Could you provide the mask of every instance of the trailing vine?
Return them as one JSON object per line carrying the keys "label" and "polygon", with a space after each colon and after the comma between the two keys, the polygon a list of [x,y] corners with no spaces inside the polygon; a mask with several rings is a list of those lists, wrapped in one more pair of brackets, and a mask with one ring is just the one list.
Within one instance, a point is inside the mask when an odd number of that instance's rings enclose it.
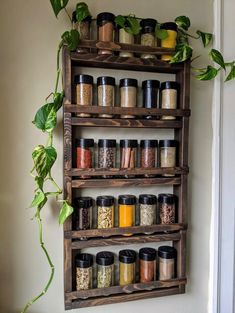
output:
{"label": "trailing vine", "polygon": [[[76,50],[80,37],[78,30],[72,28],[72,18],[66,8],[69,0],[50,0],[56,19],[60,12],[64,10],[68,18],[71,25],[71,29],[63,33],[57,51],[56,57],[57,61],[55,87],[53,92],[46,98],[46,102],[37,112],[32,123],[41,131],[47,135],[46,145],[37,145],[32,152],[33,168],[30,173],[34,180],[36,186],[33,199],[30,207],[35,209],[35,218],[37,221],[39,229],[39,240],[41,248],[46,258],[51,271],[48,281],[42,291],[36,296],[26,303],[21,313],[27,312],[29,308],[47,292],[54,277],[55,269],[43,240],[43,229],[41,216],[41,212],[43,208],[47,203],[49,197],[55,197],[62,205],[59,215],[59,224],[63,224],[68,217],[73,213],[73,208],[68,201],[58,199],[62,194],[62,190],[58,185],[52,175],[52,168],[57,158],[57,152],[53,142],[54,138],[54,132],[57,125],[57,115],[62,105],[64,96],[60,62],[61,56],[61,49],[65,44],[71,52]],[[181,16],[174,19],[178,26],[178,33],[176,51],[170,63],[179,63],[191,58],[193,54],[193,49],[189,42],[189,38],[197,39],[201,39],[204,47],[206,47],[211,43],[213,35],[198,30],[194,36],[188,32],[191,24],[190,19],[185,16]],[[225,62],[221,53],[217,50],[211,49],[209,53],[210,60],[217,64],[217,67],[209,65],[201,69],[193,69],[197,74],[195,79],[202,80],[209,80],[215,78],[221,70],[225,70],[229,67],[230,71],[226,78],[227,81],[235,78],[235,61],[229,62]],[[127,16],[117,16],[115,22],[130,34],[137,35],[141,29],[137,16],[131,14]],[[77,22],[83,21],[86,17],[91,16],[87,4],[81,2],[76,5],[76,16]],[[155,32],[157,38],[163,39],[168,36],[167,31],[161,28],[161,24],[157,24]],[[45,185],[46,181],[50,183],[50,189]],[[62,86],[59,92],[60,81]]]}

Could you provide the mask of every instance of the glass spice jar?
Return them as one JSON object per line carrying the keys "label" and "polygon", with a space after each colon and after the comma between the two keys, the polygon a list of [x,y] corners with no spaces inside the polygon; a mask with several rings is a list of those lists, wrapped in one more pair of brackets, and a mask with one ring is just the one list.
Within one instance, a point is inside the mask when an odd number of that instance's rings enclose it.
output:
{"label": "glass spice jar", "polygon": [[[107,107],[114,107],[115,99],[115,78],[106,76],[102,76],[97,78],[98,98],[98,106]],[[113,115],[107,114],[99,114],[99,117],[106,118],[112,118]]]}
{"label": "glass spice jar", "polygon": [[92,168],[93,166],[93,156],[94,144],[94,140],[92,139],[76,139],[75,146],[76,144],[77,158],[77,168],[80,169],[85,169]]}
{"label": "glass spice jar", "polygon": [[121,168],[125,169],[126,168],[135,168],[137,164],[137,155],[138,141],[136,140],[130,140],[126,139],[124,140],[120,140],[120,156],[121,160],[120,164]]}
{"label": "glass spice jar", "polygon": [[[160,28],[163,29],[165,29],[167,31],[168,37],[164,39],[161,40],[161,47],[175,49],[176,45],[178,30],[177,24],[173,22],[166,22],[168,23],[163,23]],[[166,55],[165,54],[161,56],[161,60],[165,61],[169,61],[172,59],[172,55]]]}
{"label": "glass spice jar", "polygon": [[[157,80],[146,80],[142,82],[143,98],[143,107],[148,109],[157,108],[158,106],[158,93],[160,85],[160,82]],[[147,119],[152,119],[157,117],[155,117],[150,115],[145,117]]]}
{"label": "glass spice jar", "polygon": [[140,270],[140,282],[143,283],[150,282],[156,280],[156,255],[157,253],[155,249],[151,248],[142,248],[139,250]]}
{"label": "glass spice jar", "polygon": [[[125,78],[120,80],[120,107],[129,108],[135,108],[137,104],[137,94],[138,82],[136,79],[126,78]],[[133,118],[136,116],[132,115],[121,115],[121,118]]]}
{"label": "glass spice jar", "polygon": [[[180,87],[178,83],[174,81],[166,81],[161,84],[160,91],[160,108],[165,109],[177,109],[178,96],[179,88]],[[161,119],[164,120],[174,120],[177,118],[174,116],[162,116]]]}
{"label": "glass spice jar", "polygon": [[[143,194],[139,196],[139,201],[140,221],[140,225],[143,226],[147,226],[154,225],[156,222],[156,218],[157,202],[157,198],[155,195],[147,194]],[[152,234],[150,233],[145,233],[148,234]]]}
{"label": "glass spice jar", "polygon": [[[176,155],[178,143],[176,140],[161,140],[159,141],[160,159],[160,167],[167,168],[169,167],[172,168],[176,166]],[[174,174],[163,174],[163,176],[170,177],[174,176]]]}
{"label": "glass spice jar", "polygon": [[97,210],[97,228],[100,229],[106,228],[110,228],[114,227],[114,197],[110,196],[100,196],[96,198]]}
{"label": "glass spice jar", "polygon": [[[134,35],[129,33],[123,28],[119,28],[119,41],[120,43],[129,44],[134,44]],[[120,57],[125,57],[129,58],[133,57],[133,53],[131,52],[125,51],[121,51],[119,54]]]}
{"label": "glass spice jar", "polygon": [[[78,106],[92,106],[93,96],[93,77],[89,75],[77,75],[74,77],[74,81],[76,86],[76,102]],[[90,114],[86,113],[76,113],[76,116],[83,117],[90,117]]]}
{"label": "glass spice jar", "polygon": [[119,284],[120,286],[124,286],[129,284],[133,284],[135,281],[135,277],[136,257],[136,252],[133,250],[125,249],[127,250],[121,250],[119,253]]}
{"label": "glass spice jar", "polygon": [[109,169],[111,168],[115,168],[116,164],[116,140],[108,139],[100,139],[98,142],[98,149],[99,147],[98,154],[98,167],[101,168],[105,168]]}
{"label": "glass spice jar", "polygon": [[[150,168],[155,168],[157,163],[157,155],[158,141],[156,140],[142,140],[140,141],[141,157],[141,167],[143,168],[147,168],[152,169]],[[151,175],[147,175],[145,176],[149,176]]]}
{"label": "glass spice jar", "polygon": [[101,251],[103,252],[99,252],[96,256],[97,270],[97,288],[105,288],[113,286],[114,282],[114,255],[112,252],[106,251]]}
{"label": "glass spice jar", "polygon": [[[156,47],[157,45],[157,43],[155,35],[155,29],[157,22],[155,19],[148,18],[146,19],[141,20],[140,25],[142,29],[141,34],[141,45],[145,46]],[[145,53],[141,55],[141,58],[147,59],[150,58],[156,58],[156,56],[151,54]]]}
{"label": "glass spice jar", "polygon": [[159,271],[159,280],[169,280],[175,278],[175,269],[177,252],[175,248],[170,246],[162,246],[158,248]]}
{"label": "glass spice jar", "polygon": [[[77,30],[79,32],[80,36],[80,40],[90,40],[91,38],[91,34],[90,27],[92,19],[91,16],[87,16],[83,21],[79,22],[77,22],[76,10],[72,14],[73,29]],[[86,53],[90,50],[89,49],[78,47],[76,51],[79,53]]]}
{"label": "glass spice jar", "polygon": [[93,262],[93,257],[91,254],[85,253],[80,253],[78,254],[77,254],[75,259],[76,269],[76,289],[79,290],[87,290],[92,288],[92,284],[93,280],[92,278],[93,272],[92,268]]}
{"label": "glass spice jar", "polygon": [[177,199],[175,195],[173,194],[159,194],[158,199],[159,206],[160,224],[172,224],[176,222],[176,201]]}
{"label": "glass spice jar", "polygon": [[79,197],[74,199],[75,212],[76,220],[75,227],[76,225],[76,230],[84,230],[91,229],[92,227],[92,213],[93,201],[91,197]]}
{"label": "glass spice jar", "polygon": [[[136,197],[133,195],[120,195],[118,199],[119,209],[119,227],[130,227],[135,225],[135,213],[136,201]],[[124,234],[124,236],[130,236],[133,234]]]}
{"label": "glass spice jar", "polygon": [[[113,40],[114,35],[115,17],[112,13],[107,12],[103,12],[99,14],[98,13],[97,18],[98,35],[98,39],[99,41],[108,42],[112,42]],[[97,53],[102,54],[112,54],[112,51],[110,50],[104,50],[102,49]]]}

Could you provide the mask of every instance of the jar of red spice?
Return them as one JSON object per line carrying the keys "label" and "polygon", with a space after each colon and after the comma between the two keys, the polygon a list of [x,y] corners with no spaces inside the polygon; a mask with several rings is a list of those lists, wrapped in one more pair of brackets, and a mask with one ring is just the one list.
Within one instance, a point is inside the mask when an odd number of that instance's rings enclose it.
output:
{"label": "jar of red spice", "polygon": [[[98,35],[98,39],[99,41],[108,42],[112,42],[113,40],[114,35],[115,15],[111,13],[107,12],[103,12],[99,14],[98,13],[97,18]],[[101,49],[103,50],[99,50],[99,54],[112,54],[112,51],[110,50],[105,50]]]}
{"label": "jar of red spice", "polygon": [[94,140],[92,139],[77,139],[75,145],[76,145],[77,159],[77,168],[80,169],[86,169],[91,168],[93,167],[94,159],[93,161]]}
{"label": "jar of red spice", "polygon": [[[140,156],[141,162],[141,167],[143,168],[147,168],[152,169],[150,168],[155,168],[157,164],[157,153],[158,141],[156,140],[141,140],[140,142],[141,154],[141,158]],[[147,174],[146,176],[148,176]]]}
{"label": "jar of red spice", "polygon": [[140,282],[143,283],[152,281],[156,280],[156,250],[152,248],[143,248],[139,250],[140,270]]}

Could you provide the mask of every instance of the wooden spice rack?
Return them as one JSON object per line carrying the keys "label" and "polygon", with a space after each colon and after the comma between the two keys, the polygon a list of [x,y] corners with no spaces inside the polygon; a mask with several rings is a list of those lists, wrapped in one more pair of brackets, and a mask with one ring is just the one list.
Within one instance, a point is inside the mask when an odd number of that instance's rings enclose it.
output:
{"label": "wooden spice rack", "polygon": [[[64,116],[64,197],[72,203],[72,197],[73,189],[80,188],[98,188],[161,185],[173,185],[173,191],[178,197],[178,223],[169,225],[138,226],[121,228],[81,230],[75,231],[72,225],[72,217],[66,221],[64,227],[64,271],[65,309],[71,309],[143,299],[185,293],[186,277],[186,240],[187,222],[186,218],[187,206],[188,161],[188,142],[190,110],[189,105],[190,81],[190,61],[171,65],[156,59],[142,59],[138,57],[141,53],[151,53],[159,56],[165,53],[170,54],[174,53],[173,49],[144,47],[140,45],[131,45],[116,43],[107,43],[91,40],[80,42],[79,46],[83,48],[89,48],[90,52],[85,54],[71,53],[64,46],[63,53],[63,73],[65,89]],[[179,143],[179,157],[178,168],[164,168],[146,169],[142,168],[130,169],[90,169],[84,170],[73,168],[72,155],[73,129],[77,127],[91,127],[152,128],[159,128],[174,129],[174,137]],[[84,291],[75,291],[75,279],[74,256],[81,249],[92,247],[103,247],[119,245],[155,242],[163,242],[172,241],[174,246],[177,250],[177,278],[166,281],[155,281],[148,283],[137,283],[125,286],[115,286],[108,288],[93,289]],[[79,107],[74,104],[74,90],[73,79],[74,75],[79,73],[79,67],[89,67],[175,74],[175,80],[181,85],[179,108],[174,110],[112,107]],[[160,116],[167,115],[175,116],[177,120],[149,120],[142,118],[148,115]],[[119,51],[127,51],[134,52],[137,57],[125,58],[114,55]],[[114,51],[113,55],[98,55],[97,48]],[[137,119],[120,119],[121,114],[134,114]],[[74,116],[74,113],[90,113],[91,117],[82,118]],[[98,118],[98,114],[112,114],[114,118],[104,119]],[[174,177],[162,177],[161,174],[174,174]],[[102,175],[111,175],[113,178],[102,179]],[[121,235],[132,232],[133,236],[127,237]],[[127,174],[131,174],[131,178],[126,178]],[[89,179],[80,178],[88,175]],[[143,176],[151,174],[151,178]],[[153,235],[145,235],[150,231]],[[80,239],[87,236],[87,240]]]}

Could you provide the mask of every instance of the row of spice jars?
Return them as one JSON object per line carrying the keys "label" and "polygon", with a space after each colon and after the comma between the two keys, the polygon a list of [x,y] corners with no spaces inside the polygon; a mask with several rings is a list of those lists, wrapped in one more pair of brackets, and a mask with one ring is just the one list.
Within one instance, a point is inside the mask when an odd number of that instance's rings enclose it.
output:
{"label": "row of spice jars", "polygon": [[[126,29],[115,25],[115,15],[109,12],[103,12],[97,15],[97,40],[105,42],[110,42],[114,41],[115,37],[115,29],[119,30],[118,31],[118,40],[120,43],[129,44],[139,43],[144,46],[156,47],[158,44],[157,39],[155,35],[155,29],[158,23],[157,20],[150,18],[143,19],[140,21],[141,33],[140,42],[137,42],[136,37],[132,34],[126,31]],[[177,35],[178,31],[177,24],[173,22],[168,22],[160,25],[160,28],[166,30],[168,36],[160,41],[160,46],[166,48],[175,48],[176,44]],[[81,40],[87,40],[91,39],[91,17],[89,16],[83,21],[77,24],[76,11],[73,14],[73,28],[79,30]],[[121,51],[119,55],[122,57],[133,57],[133,53],[128,51]],[[152,54],[146,53],[141,54],[141,58],[156,58],[156,56]],[[112,54],[112,50],[100,49],[98,54]],[[161,60],[167,61],[171,60],[171,55],[165,54],[161,56]],[[78,52],[86,52],[86,49],[78,49]]]}
{"label": "row of spice jars", "polygon": [[[159,103],[160,108],[165,109],[176,109],[178,105],[178,100],[180,85],[174,81],[168,81],[160,83],[160,80],[146,80],[142,82],[143,98],[143,108],[157,108]],[[92,106],[93,100],[93,77],[89,75],[76,75],[74,80],[76,87],[76,102],[78,106]],[[98,106],[103,107],[115,107],[115,78],[107,76],[97,77],[98,101]],[[138,80],[131,78],[124,78],[120,80],[119,88],[120,86],[120,107],[127,108],[133,108],[137,107],[137,102]],[[174,120],[175,116],[162,116],[161,120]],[[77,116],[84,117],[90,117],[90,114],[84,113],[78,113]],[[110,118],[113,116],[109,114],[100,114],[99,116],[103,118]],[[134,118],[134,115],[121,115],[121,118]],[[155,118],[150,115],[145,118]],[[159,102],[158,99],[158,92],[159,94]]]}
{"label": "row of spice jars", "polygon": [[[133,195],[120,195],[118,198],[118,212],[119,216],[118,227],[128,227],[135,226],[136,222],[136,216],[139,216],[139,224],[142,226],[150,226],[156,224],[171,224],[176,223],[177,217],[176,219],[177,197],[173,194],[160,194],[157,196],[150,194],[143,194],[139,196],[138,207],[138,215],[137,212],[137,198]],[[90,197],[80,197],[74,199],[74,205],[75,211],[74,216],[75,228],[78,230],[83,230],[90,229],[94,226],[93,219],[93,199]],[[97,229],[110,228],[115,227],[115,198],[111,196],[98,196],[96,200],[97,209],[96,211]]]}
{"label": "row of spice jars", "polygon": [[[178,142],[175,140],[160,140],[159,142],[156,140],[140,140],[140,146],[139,163],[141,168],[151,169],[158,166],[165,168],[171,168],[177,166],[177,152]],[[117,163],[117,144],[116,140],[108,139],[100,139],[98,142],[98,168],[106,169],[115,168]],[[95,143],[93,139],[77,139],[75,143],[76,149],[76,164],[77,168],[82,169],[93,168],[95,163],[94,152]],[[126,139],[124,140],[120,140],[120,168],[124,169],[127,168],[136,168],[138,164],[138,140],[132,140]],[[172,176],[172,174],[164,174],[164,176]]]}
{"label": "row of spice jars", "polygon": [[[153,248],[141,248],[139,251],[139,281],[143,283],[155,281],[157,277],[162,281],[169,280],[175,278],[175,269],[177,252],[175,248],[170,246],[160,246],[157,251]],[[96,256],[96,262],[97,266],[96,277],[96,288],[105,288],[113,286],[115,283],[115,268],[114,261],[115,257],[113,253],[108,251],[101,251]],[[93,279],[94,272],[93,259],[93,255],[86,253],[78,253],[75,258],[76,272],[76,290],[85,290],[94,288]],[[137,258],[137,253],[133,250],[126,249],[119,251],[119,274],[118,285],[123,286],[135,283],[137,274],[136,268]]]}

